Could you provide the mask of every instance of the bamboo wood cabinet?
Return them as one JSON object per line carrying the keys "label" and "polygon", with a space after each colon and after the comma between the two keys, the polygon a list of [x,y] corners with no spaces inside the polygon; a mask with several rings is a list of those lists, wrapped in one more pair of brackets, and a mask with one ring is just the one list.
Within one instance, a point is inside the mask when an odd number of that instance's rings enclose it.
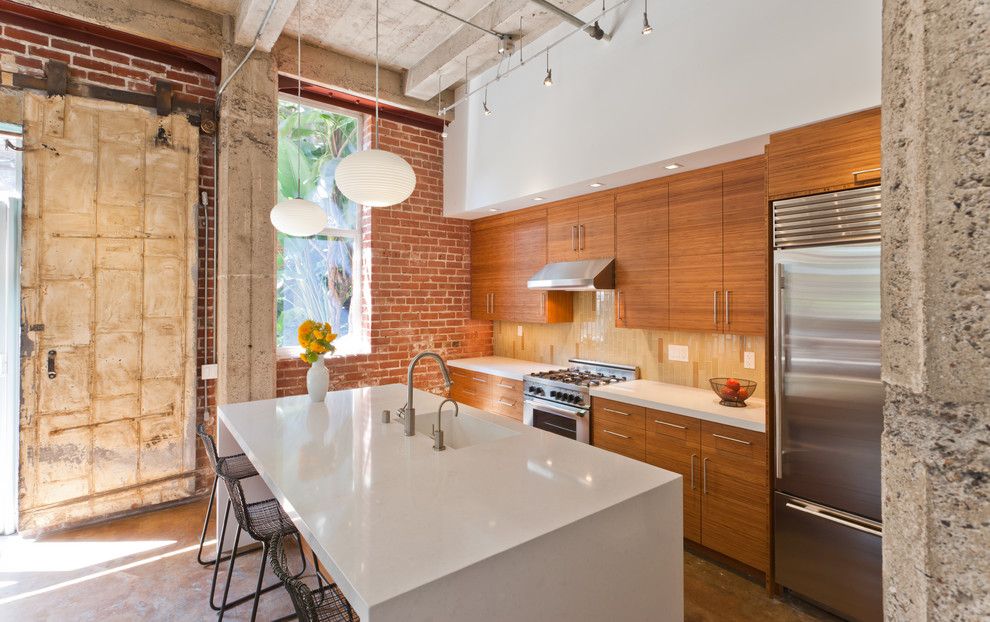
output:
{"label": "bamboo wood cabinet", "polygon": [[547,208],[548,263],[611,257],[615,255],[614,193],[597,193],[590,195],[566,200]]}
{"label": "bamboo wood cabinet", "polygon": [[767,150],[768,166],[768,193],[771,200],[816,194],[879,184],[881,169],[881,113],[878,107],[806,126],[771,134]]}
{"label": "bamboo wood cabinet", "polygon": [[678,473],[683,476],[684,537],[766,573],[769,572],[769,492],[766,434],[666,412],[595,397],[593,401],[592,424],[594,445]]}
{"label": "bamboo wood cabinet", "polygon": [[526,284],[528,279],[547,263],[547,210],[542,209],[526,210],[502,216],[477,220],[472,223],[471,266],[471,318],[481,320],[503,320],[533,323],[570,322],[573,318],[572,296],[570,292],[548,292],[528,289]]}
{"label": "bamboo wood cabinet", "polygon": [[768,211],[765,190],[765,158],[759,156],[620,189],[616,195],[616,278],[615,315],[617,327],[663,329],[762,335],[766,330],[766,266],[768,254]]}
{"label": "bamboo wood cabinet", "polygon": [[450,366],[450,373],[453,384],[450,390],[450,397],[460,403],[521,421],[523,417],[523,385],[522,381]]}

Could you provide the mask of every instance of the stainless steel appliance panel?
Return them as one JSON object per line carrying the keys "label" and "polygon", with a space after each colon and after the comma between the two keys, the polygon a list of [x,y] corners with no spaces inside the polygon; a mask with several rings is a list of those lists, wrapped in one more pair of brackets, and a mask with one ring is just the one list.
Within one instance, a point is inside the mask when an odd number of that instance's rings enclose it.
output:
{"label": "stainless steel appliance panel", "polygon": [[860,621],[880,621],[883,615],[881,537],[879,524],[813,504],[778,492],[774,494],[775,516],[775,564],[776,580],[782,585],[848,619]]}
{"label": "stainless steel appliance panel", "polygon": [[881,518],[880,469],[880,438],[882,427],[882,389],[880,381],[880,244],[865,244],[779,250],[775,251],[775,320],[776,338],[775,367],[777,474],[776,490],[875,520]]}

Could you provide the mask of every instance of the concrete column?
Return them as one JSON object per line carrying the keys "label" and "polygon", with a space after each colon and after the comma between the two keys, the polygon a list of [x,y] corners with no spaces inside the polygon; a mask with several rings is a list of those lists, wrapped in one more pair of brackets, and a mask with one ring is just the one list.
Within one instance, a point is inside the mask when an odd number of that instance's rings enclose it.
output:
{"label": "concrete column", "polygon": [[883,15],[883,372],[885,392],[883,450],[885,616],[889,620],[973,620],[990,618],[990,311],[990,48],[990,19],[986,0],[908,0],[884,2]]}
{"label": "concrete column", "polygon": [[[271,398],[275,396],[275,332],[274,269],[275,237],[268,215],[276,200],[277,150],[277,76],[273,56],[257,51],[228,86],[221,99],[219,137],[220,155],[217,167],[220,181],[219,196],[218,338],[218,404]],[[245,48],[234,48],[223,56],[222,75],[227,77],[244,56]]]}

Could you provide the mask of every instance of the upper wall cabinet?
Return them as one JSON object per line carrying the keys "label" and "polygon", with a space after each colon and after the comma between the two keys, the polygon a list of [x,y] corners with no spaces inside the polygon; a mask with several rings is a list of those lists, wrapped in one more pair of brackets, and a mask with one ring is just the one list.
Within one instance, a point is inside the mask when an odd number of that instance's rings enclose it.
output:
{"label": "upper wall cabinet", "polygon": [[498,320],[537,323],[568,322],[572,320],[572,295],[568,292],[549,292],[527,289],[527,280],[547,263],[547,225],[546,210],[541,208],[478,220],[472,223],[471,308],[471,319]]}
{"label": "upper wall cabinet", "polygon": [[549,263],[609,257],[613,257],[615,252],[614,194],[610,193],[600,193],[567,201],[547,208],[548,258]]}
{"label": "upper wall cabinet", "polygon": [[668,184],[655,182],[617,193],[615,203],[616,271],[615,318],[617,327],[667,329],[669,317],[668,276]]}
{"label": "upper wall cabinet", "polygon": [[829,192],[879,183],[881,162],[880,133],[880,108],[875,108],[807,126],[770,135],[768,150],[768,193],[771,200]]}
{"label": "upper wall cabinet", "polygon": [[769,240],[768,204],[766,194],[766,162],[764,157],[759,156],[727,164],[723,169],[723,199],[722,204],[723,260],[722,328],[725,333],[764,335],[767,319],[767,271]]}

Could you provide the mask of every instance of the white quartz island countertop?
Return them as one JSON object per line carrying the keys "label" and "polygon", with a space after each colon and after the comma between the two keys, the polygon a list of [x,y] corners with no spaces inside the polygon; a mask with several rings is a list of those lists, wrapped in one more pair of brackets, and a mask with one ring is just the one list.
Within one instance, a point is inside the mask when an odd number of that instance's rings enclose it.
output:
{"label": "white quartz island countertop", "polygon": [[637,380],[592,388],[590,395],[700,419],[765,433],[766,427],[764,400],[752,398],[747,401],[745,408],[730,407],[719,404],[719,399],[712,390],[647,380]]}
{"label": "white quartz island countertop", "polygon": [[[405,403],[405,386],[389,385],[328,393],[325,403],[314,404],[305,396],[220,406],[221,430],[242,449],[364,621],[477,620],[515,622],[522,620],[681,620],[683,616],[682,483],[679,475],[462,405],[459,420],[443,422],[449,440],[460,447],[435,452],[429,424],[419,418],[436,410],[442,398],[416,390],[417,435],[405,437],[402,421],[381,422],[382,409],[395,410]],[[470,435],[486,438],[471,445]]]}
{"label": "white quartz island countertop", "polygon": [[449,366],[521,381],[524,375],[535,373],[563,369],[567,366],[534,362],[523,360],[497,356],[487,356],[446,361]]}

